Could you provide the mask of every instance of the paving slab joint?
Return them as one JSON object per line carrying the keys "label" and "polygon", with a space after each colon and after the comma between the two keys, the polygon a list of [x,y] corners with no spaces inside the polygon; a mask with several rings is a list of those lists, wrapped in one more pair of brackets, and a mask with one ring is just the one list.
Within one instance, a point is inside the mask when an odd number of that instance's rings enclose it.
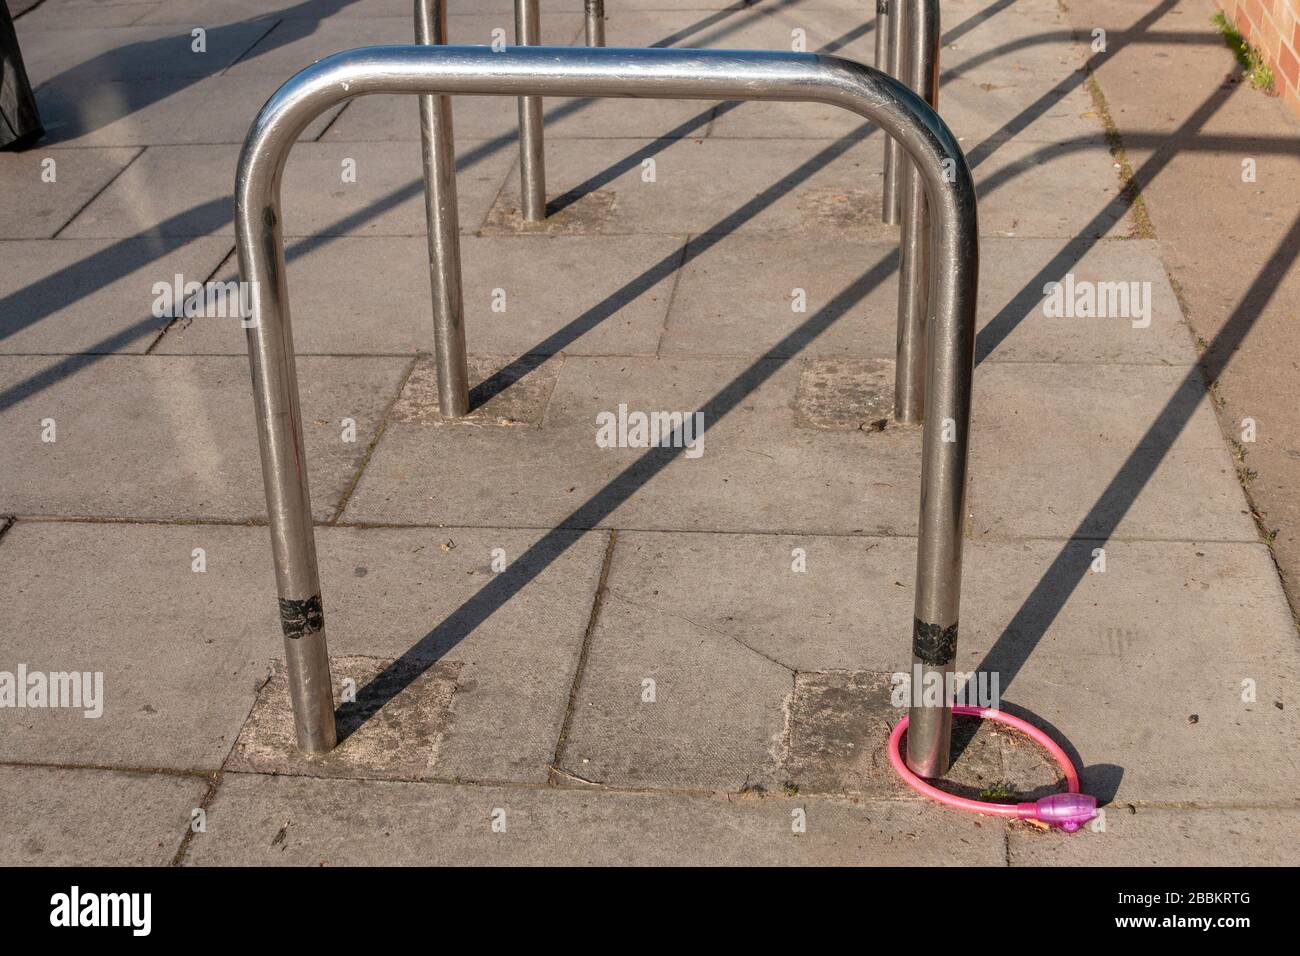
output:
{"label": "paving slab joint", "polygon": [[394,410],[401,398],[409,380],[421,357],[418,353],[411,358],[391,400],[387,405],[372,438],[355,470],[352,480],[342,494],[334,512],[324,524],[330,526],[336,526],[345,511],[388,425]]}
{"label": "paving slab joint", "polygon": [[614,528],[608,532],[608,538],[591,610],[584,634],[578,661],[571,686],[560,731],[549,770],[548,783],[553,786],[559,786],[558,777],[580,781],[585,784],[599,786],[596,782],[587,780],[562,769],[566,743],[570,734],[573,717],[596,626],[605,597],[614,552],[617,545],[618,531]]}

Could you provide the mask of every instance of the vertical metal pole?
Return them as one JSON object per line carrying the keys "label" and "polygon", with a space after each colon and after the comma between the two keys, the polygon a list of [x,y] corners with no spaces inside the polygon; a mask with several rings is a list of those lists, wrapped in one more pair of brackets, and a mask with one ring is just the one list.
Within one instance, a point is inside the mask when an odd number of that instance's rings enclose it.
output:
{"label": "vertical metal pole", "polygon": [[606,45],[604,20],[605,16],[604,9],[604,0],[585,0],[585,12],[586,42],[588,46],[602,47]]}
{"label": "vertical metal pole", "polygon": [[[239,258],[242,277],[250,292],[252,325],[246,330],[254,390],[256,416],[290,692],[298,749],[311,755],[332,751],[337,742],[332,686],[311,511],[291,327],[287,317],[287,294],[284,277],[282,228],[279,218],[250,223],[246,208],[237,210],[237,230],[240,234]],[[264,245],[252,251],[248,244],[259,239]]]}
{"label": "vertical metal pole", "polygon": [[[434,335],[440,411],[444,418],[460,417],[468,412],[468,378],[465,335],[451,98],[447,96],[421,95],[419,103],[428,239],[429,268],[433,299]],[[423,45],[441,45],[447,42],[446,0],[415,0],[416,42]]]}
{"label": "vertical metal pole", "polygon": [[[878,21],[878,31],[886,38],[885,62],[881,63],[878,40],[877,64],[880,69],[906,82],[906,72],[903,66],[905,43],[906,16],[902,7],[912,0],[880,0],[877,8],[879,13],[881,2],[885,6],[884,21]],[[884,165],[883,170],[882,221],[887,224],[898,224],[900,215],[900,163],[904,153],[895,139],[887,134],[884,138]]]}
{"label": "vertical metal pole", "polygon": [[[946,249],[950,239],[931,227],[921,173],[909,160],[900,268],[899,354],[896,411],[900,398],[913,402],[924,376],[924,419],[921,508],[918,533],[918,567],[913,639],[913,676],[920,675],[923,689],[930,681],[941,681],[944,704],[937,707],[913,704],[909,712],[907,763],[917,775],[934,778],[947,772],[951,759],[952,703],[949,693],[957,644],[973,355],[974,329],[952,330],[943,290],[951,284],[940,280],[954,269],[954,259],[962,251]],[[910,84],[933,108],[938,103],[939,0],[916,0],[909,11]],[[942,170],[942,177],[969,173],[962,158],[962,170]],[[906,360],[911,381],[902,381]]]}
{"label": "vertical metal pole", "polygon": [[889,14],[890,0],[876,0],[876,17],[874,29],[875,35],[875,66],[877,70],[892,75],[890,67],[889,30]]}
{"label": "vertical metal pole", "polygon": [[[895,417],[900,423],[920,422],[923,414],[927,315],[929,307],[928,285],[930,273],[930,232],[923,183],[907,155],[900,155],[896,167],[903,205],[900,241],[900,281],[896,344]],[[937,107],[938,83],[939,0],[911,0],[900,13],[906,18],[905,34],[908,40],[904,61],[907,84],[933,107]]]}
{"label": "vertical metal pole", "polygon": [[[543,105],[541,97],[527,96],[518,98],[521,187],[521,211],[524,221],[543,222],[546,217],[546,196],[542,113]],[[540,29],[539,0],[515,0],[516,44],[526,46],[540,45]]]}

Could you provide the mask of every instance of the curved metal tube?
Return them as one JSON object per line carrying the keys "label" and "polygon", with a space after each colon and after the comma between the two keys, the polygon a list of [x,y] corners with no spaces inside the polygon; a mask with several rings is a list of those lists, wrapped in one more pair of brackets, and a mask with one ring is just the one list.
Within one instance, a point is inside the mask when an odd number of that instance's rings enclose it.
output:
{"label": "curved metal tube", "polygon": [[[335,742],[333,708],[296,380],[283,247],[280,187],[286,159],[300,132],[320,113],[354,96],[379,93],[575,96],[805,101],[837,105],[873,121],[900,143],[917,167],[932,217],[931,330],[923,443],[913,653],[925,671],[951,671],[958,621],[978,267],[977,198],[971,173],[953,134],[926,103],[896,80],[863,65],[835,57],[799,53],[709,50],[529,47],[495,53],[486,47],[414,46],[364,47],[323,58],[291,78],[266,103],[251,127],[240,156],[235,187],[237,248],[242,278],[249,283],[253,316],[248,338],[272,540],[299,746],[307,752],[327,752]],[[921,776],[937,776],[947,769],[951,710],[946,707],[912,707],[908,764]]]}

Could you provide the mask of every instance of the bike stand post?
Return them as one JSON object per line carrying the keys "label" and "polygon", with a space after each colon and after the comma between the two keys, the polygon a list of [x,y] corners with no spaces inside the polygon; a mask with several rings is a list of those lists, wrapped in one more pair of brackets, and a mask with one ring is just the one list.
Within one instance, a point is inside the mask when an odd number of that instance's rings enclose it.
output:
{"label": "bike stand post", "polygon": [[[527,96],[518,98],[521,193],[521,216],[527,222],[543,222],[546,217],[546,184],[544,154],[543,103],[540,96]],[[515,0],[516,42],[523,47],[540,45],[540,29],[539,0]]]}
{"label": "bike stand post", "polygon": [[[702,50],[515,47],[496,54],[490,48],[410,45],[360,48],[329,56],[300,71],[276,92],[257,115],[241,151],[236,178],[235,225],[241,277],[250,293],[253,320],[247,332],[264,478],[298,746],[309,754],[327,752],[335,743],[334,713],[296,380],[283,245],[280,182],[287,158],[299,134],[319,115],[353,97],[370,94],[634,97],[815,102],[843,107],[882,127],[912,160],[932,216],[930,290],[931,319],[925,399],[912,655],[923,681],[933,674],[946,684],[955,658],[960,603],[962,532],[967,474],[979,255],[976,193],[970,169],[954,136],[929,105],[900,82],[876,70],[841,58],[788,52]],[[939,705],[914,703],[909,714],[908,765],[921,777],[938,777],[948,770],[952,702],[945,697]]]}
{"label": "bike stand post", "polygon": [[[896,78],[905,80],[902,64],[905,38],[905,12],[899,7],[910,0],[882,0],[877,8],[879,13],[881,5],[885,6],[884,19],[877,20],[877,68]],[[882,221],[887,224],[898,224],[901,212],[901,205],[899,195],[899,174],[900,148],[892,137],[886,136],[884,141],[882,191]],[[880,37],[885,39],[884,57],[882,62]]]}
{"label": "bike stand post", "polygon": [[[902,423],[920,422],[923,415],[929,262],[929,227],[924,189],[911,160],[900,155],[895,167],[902,206],[900,238],[899,298],[897,323],[894,413],[896,420]],[[937,109],[938,85],[939,0],[911,0],[900,13],[904,20],[903,32],[908,42],[900,77],[933,108]]]}
{"label": "bike stand post", "polygon": [[605,23],[604,0],[585,0],[585,29],[586,45],[596,47],[602,47],[606,45],[605,30]]}
{"label": "bike stand post", "polygon": [[[445,418],[458,418],[468,413],[468,379],[459,234],[454,141],[451,98],[446,95],[421,95],[419,99],[420,120],[428,242],[428,257],[433,302],[435,356],[440,414]],[[427,45],[444,45],[448,41],[446,0],[415,0],[416,42]]]}

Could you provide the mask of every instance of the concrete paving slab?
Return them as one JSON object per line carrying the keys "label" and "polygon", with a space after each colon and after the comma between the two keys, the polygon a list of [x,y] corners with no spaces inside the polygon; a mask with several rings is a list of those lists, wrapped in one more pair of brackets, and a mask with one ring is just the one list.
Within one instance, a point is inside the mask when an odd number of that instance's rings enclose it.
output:
{"label": "concrete paving slab", "polygon": [[[146,148],[127,169],[83,208],[60,235],[64,238],[139,238],[148,236],[187,237],[210,235],[233,235],[233,185],[239,147],[233,144],[212,146],[163,146]],[[77,149],[57,154],[78,155],[86,151]]]}
{"label": "concrete paving slab", "polygon": [[1268,447],[1252,449],[1243,462],[1252,505],[1263,531],[1263,536],[1275,557],[1280,575],[1290,595],[1295,595],[1300,584],[1300,504],[1292,492],[1300,483],[1300,447],[1289,445],[1282,448]]}
{"label": "concrete paving slab", "polygon": [[[648,0],[637,6],[637,10],[613,8],[612,12],[607,4],[606,16],[608,20],[633,12],[640,12],[649,10],[666,11],[679,11],[683,10],[726,15],[712,20],[710,22],[724,22],[737,12],[751,13],[754,5],[734,0]],[[774,0],[783,5],[797,4],[812,9],[833,9],[852,0]],[[500,5],[510,2],[510,0],[485,0],[486,3]],[[574,2],[574,0],[560,0],[560,2]],[[759,12],[765,12],[760,8]]]}
{"label": "concrete paving slab", "polygon": [[[1084,791],[1117,801],[1232,803],[1243,797],[1254,803],[1278,805],[1292,802],[1300,761],[1281,741],[1294,739],[1300,728],[1293,706],[1287,711],[1286,688],[1293,687],[1299,672],[1294,659],[1262,659],[1255,654],[1233,666],[1171,651],[1141,664],[1120,658],[1082,657],[1069,666],[1069,679],[1063,681],[1060,664],[1030,657],[1011,688],[1004,688],[1004,700],[1051,724],[1082,757],[1081,781]],[[1244,681],[1254,681],[1261,695],[1255,702],[1243,702]]]}
{"label": "concrete paving slab", "polygon": [[[688,246],[660,350],[663,355],[751,354],[760,348],[768,354],[787,355],[798,349],[812,355],[870,360],[894,357],[897,297],[897,240],[863,243],[808,239],[796,254],[787,239],[733,235],[722,242],[711,236],[693,239]],[[978,360],[1093,363],[1189,365],[1197,360],[1191,337],[1153,241],[1140,241],[984,238],[978,306],[980,329]],[[1101,283],[1123,283],[1133,317],[1080,318],[1045,315],[1044,285],[1063,281],[1073,275],[1071,302],[1088,285],[1105,290]],[[789,342],[787,337],[813,313],[832,323],[810,343]]]}
{"label": "concrete paving slab", "polygon": [[[697,3],[690,0],[664,0],[651,4],[619,7],[606,4],[606,44],[657,47],[703,47],[726,48],[730,37],[747,24],[762,19],[774,10],[777,4],[744,4],[707,1]],[[806,0],[778,0],[779,4],[802,3]]]}
{"label": "concrete paving slab", "polygon": [[866,63],[874,61],[873,15],[845,16],[842,12],[819,10],[799,4],[762,4],[748,10],[738,6],[724,17],[709,17],[699,8],[668,11],[651,9],[607,9],[607,43],[640,47],[661,46],[696,48],[774,50],[792,51],[801,43],[805,53],[831,49],[838,55]]}
{"label": "concrete paving slab", "polygon": [[[831,234],[862,240],[894,238],[895,230],[880,223],[880,137],[865,128],[854,139],[829,142],[798,140],[683,139],[650,144],[628,140],[557,141],[548,146],[548,197],[602,190],[614,194],[612,214],[597,227],[601,233],[668,231],[695,233],[732,232],[811,236]],[[1015,142],[987,146],[977,156],[976,180],[981,199],[981,231],[984,235],[1077,237],[1128,234],[1129,226],[1115,197],[1118,185],[1111,157],[1101,145],[1073,148]],[[518,183],[509,176],[497,204],[518,204]],[[654,160],[654,183],[644,181],[646,160]],[[728,177],[719,180],[717,169],[727,169]]]}
{"label": "concrete paving slab", "polygon": [[[1165,271],[1156,242],[1138,239],[1015,239],[987,237],[982,242],[977,361],[1042,362],[1191,366],[1197,361],[1193,338]],[[1056,293],[1047,289],[1049,283],[1060,283],[1061,302],[1072,289],[1076,305],[1086,295],[1100,293],[1108,313],[1113,301],[1121,314],[1092,317],[1061,315],[1048,300]],[[1129,308],[1123,309],[1124,292],[1128,292]]]}
{"label": "concrete paving slab", "polygon": [[[468,345],[475,353],[546,354],[561,351],[571,354],[652,354],[657,350],[673,290],[684,237],[612,237],[590,238],[573,236],[561,241],[540,237],[512,238],[468,237],[462,244]],[[504,290],[504,312],[492,311],[497,289]]]}
{"label": "concrete paving slab", "polygon": [[[513,0],[449,0],[448,7],[449,16],[461,16],[474,11],[481,13],[506,14],[513,14]],[[548,6],[548,10],[565,11],[580,11],[584,9],[584,0],[553,0]],[[389,3],[400,2],[400,0],[372,0],[377,3]],[[694,2],[694,0],[685,0],[685,2]]]}
{"label": "concrete paving slab", "polygon": [[31,767],[0,767],[0,863],[6,866],[164,866],[170,863],[191,823],[192,810],[200,805],[208,783],[200,777]]}
{"label": "concrete paving slab", "polygon": [[1276,577],[1265,574],[1271,558],[1260,544],[1177,541],[1168,542],[1099,540],[999,542],[975,539],[968,544],[958,662],[964,670],[991,669],[1000,672],[1007,687],[1025,659],[1048,660],[1053,668],[1067,667],[1079,658],[1117,659],[1139,668],[1173,651],[1218,664],[1225,671],[1251,659],[1284,660],[1295,658],[1294,642]]}
{"label": "concrete paving slab", "polygon": [[795,404],[796,411],[800,424],[815,428],[850,430],[883,430],[893,424],[893,395],[896,364],[886,360],[810,359],[803,363]]}
{"label": "concrete paving slab", "polygon": [[1042,365],[1031,363],[989,363],[976,376],[973,418],[971,506],[975,536],[1105,537],[1255,541],[1258,537],[1196,369],[1119,366]]}
{"label": "concrete paving slab", "polygon": [[[175,23],[200,22],[227,22],[262,19],[290,21],[352,20],[379,17],[411,16],[411,5],[403,0],[317,0],[308,3],[301,0],[224,0],[220,7],[214,8],[203,0],[167,0],[158,10],[145,16],[143,22]],[[449,6],[452,17],[478,5],[455,0]]]}
{"label": "concrete paving slab", "polygon": [[547,214],[543,220],[525,220],[518,197],[499,197],[489,213],[487,221],[481,231],[482,235],[511,237],[522,235],[573,236],[599,232],[609,222],[616,198],[612,190],[597,189],[590,192],[547,193]]}
{"label": "concrete paving slab", "polygon": [[[322,138],[326,142],[418,142],[420,138],[418,101],[416,97],[399,95],[371,95],[352,99]],[[500,149],[517,152],[517,99],[512,97],[480,96],[455,96],[452,101],[453,130],[456,139],[500,140]],[[554,101],[546,100],[546,110],[553,111]]]}
{"label": "concrete paving slab", "polygon": [[[1019,11],[1000,22],[991,17],[970,28],[961,26],[984,11],[978,5],[943,11],[944,28],[955,37],[941,49],[942,81],[941,112],[958,134],[976,142],[995,134],[1076,69],[1080,60],[1059,15]],[[629,34],[638,45],[651,43],[666,22],[676,27],[672,45],[788,50],[801,41],[808,51],[827,52],[874,65],[874,22],[861,23],[861,11],[800,4],[757,8],[734,15],[698,35],[685,30],[689,14],[681,13],[666,21],[664,14],[636,11],[616,16],[620,35]],[[747,138],[837,137],[855,131],[863,121],[841,109],[807,104],[771,103],[721,110],[711,135]],[[1100,126],[1095,117],[1084,123],[1079,116],[1092,108],[1089,98],[1077,86],[1067,98],[1038,113],[1020,136],[1023,140],[1048,142],[1090,131],[1100,143]],[[1009,44],[1010,48],[982,69],[970,56],[988,45]]]}
{"label": "concrete paving slab", "polygon": [[[958,77],[941,88],[939,113],[964,147],[970,149],[987,139],[1001,140],[1013,132],[1019,142],[1051,143],[1069,139],[1103,145],[1104,135],[1090,98],[1080,85],[1074,85],[1063,97],[1051,99],[1050,104],[1038,109],[1042,91],[1036,86]],[[843,108],[811,104],[754,102],[720,109],[708,135],[712,137],[753,139],[774,138],[833,139],[853,133],[869,121]]]}
{"label": "concrete paving slab", "polygon": [[[1084,767],[1085,787],[1107,799],[1213,801],[1240,786],[1268,801],[1295,777],[1294,756],[1278,743],[1294,732],[1288,690],[1299,662],[1289,615],[1262,545],[1108,541],[1105,572],[1091,572],[1097,541],[971,541],[967,548],[957,669],[995,676],[1002,704],[1050,729]],[[718,787],[736,775],[718,756],[764,760],[758,727],[780,728],[781,687],[771,689],[764,720],[741,717],[763,701],[756,692],[742,710],[716,705],[672,723],[674,697],[660,693],[657,705],[640,703],[641,680],[651,678],[659,688],[694,687],[692,675],[703,668],[718,688],[767,686],[754,676],[776,666],[829,687],[828,675],[907,672],[916,554],[912,539],[622,532],[611,565],[605,609],[596,631],[579,701],[565,768],[610,783],[583,769],[608,771],[620,722],[649,723],[637,759],[613,769],[626,786],[644,785],[633,773],[715,774]],[[786,773],[768,772],[811,786],[866,786],[873,764],[822,761],[791,743]],[[1003,749],[1003,773],[1032,783],[1043,762]],[[842,706],[835,740],[854,739],[853,711]],[[695,656],[733,651],[717,669]],[[792,739],[798,741],[800,722],[792,718]]]}
{"label": "concrete paving slab", "polygon": [[418,780],[430,774],[450,723],[450,712],[460,666],[441,662],[430,665],[358,656],[333,656],[330,665],[334,688],[338,747],[324,755],[307,755],[298,750],[287,673],[283,662],[277,660],[223,769],[236,771],[338,778]]}
{"label": "concrete paving slab", "polygon": [[[967,557],[957,668],[998,674],[1004,708],[1032,716],[1075,754],[1087,789],[1106,800],[1225,803],[1225,794],[1246,794],[1262,803],[1273,802],[1296,775],[1294,754],[1276,742],[1296,733],[1289,693],[1297,667],[1294,630],[1266,549],[1259,545],[1177,542],[1022,542],[990,549],[991,542],[972,542]],[[1105,544],[1105,572],[1094,572],[1096,546]]]}
{"label": "concrete paving slab", "polygon": [[[692,238],[674,294],[661,347],[662,355],[698,356],[711,354],[791,356],[799,352],[855,360],[892,360],[895,353],[897,301],[897,239],[866,243],[807,237],[714,236]],[[797,333],[813,316],[824,330],[809,342]]]}
{"label": "concrete paving slab", "polygon": [[[26,663],[32,671],[103,671],[104,716],[86,720],[78,710],[28,710],[0,745],[0,759],[213,770],[226,758],[276,659],[283,658],[267,532],[262,528],[20,522],[6,533],[0,557],[10,612],[0,628],[11,662]],[[374,685],[349,661],[399,657],[402,676],[434,665],[434,675],[454,670],[459,676],[450,730],[441,741],[433,774],[445,778],[545,783],[561,728],[606,545],[605,536],[464,529],[325,529],[317,533],[330,645],[337,679],[352,675],[361,701],[386,703],[385,685]],[[49,574],[43,560],[59,553],[66,574]],[[193,573],[194,548],[203,548],[207,571]],[[73,623],[89,615],[102,623],[90,631]],[[383,776],[372,759],[363,775]],[[381,710],[379,727],[395,712]]]}
{"label": "concrete paving slab", "polygon": [[[0,358],[0,438],[6,450],[7,466],[0,478],[0,511],[20,515],[109,517],[114,518],[255,520],[266,513],[246,357],[107,357]],[[304,358],[298,364],[314,514],[323,521],[338,508],[406,374],[409,360],[396,358]],[[356,441],[345,441],[345,417],[355,421]],[[42,441],[47,419],[54,419],[54,442]]]}
{"label": "concrete paving slab", "polygon": [[[282,194],[286,236],[345,235],[427,235],[418,145],[301,143],[289,157]],[[132,167],[82,212],[64,234],[73,237],[116,237],[143,234],[186,236],[214,234],[233,235],[233,178],[239,146],[151,146]],[[482,222],[516,156],[512,151],[462,140],[458,147],[458,193],[462,230],[472,231]],[[354,183],[343,179],[355,170]]]}
{"label": "concrete paving slab", "polygon": [[241,55],[272,29],[272,21],[227,24],[206,28],[201,40],[191,33],[201,22],[183,28],[175,25],[144,25],[109,28],[65,27],[55,30],[26,30],[20,20],[17,25],[26,71],[34,86],[51,81],[91,84],[123,80],[213,76],[231,66]]}
{"label": "concrete paving slab", "polygon": [[205,281],[234,249],[225,239],[184,240],[145,238],[122,240],[60,240],[0,242],[0,251],[8,267],[0,278],[0,351],[5,353],[144,352],[171,320],[170,315],[154,316],[154,284],[160,281],[173,286],[175,274],[183,275],[185,281]]}
{"label": "concrete paving slab", "polygon": [[[1216,7],[1207,0],[1162,5],[1149,10],[1107,0],[1098,0],[1086,17],[1109,32],[1112,55],[1096,65],[1098,82],[1142,188],[1143,199],[1191,325],[1206,348],[1202,357],[1208,376],[1217,380],[1221,427],[1229,441],[1240,441],[1244,418],[1267,422],[1242,465],[1258,476],[1248,480],[1247,492],[1267,531],[1276,533],[1274,551],[1294,608],[1299,606],[1300,552],[1294,489],[1300,481],[1300,455],[1291,439],[1272,444],[1280,433],[1296,431],[1294,388],[1284,387],[1296,381],[1297,330],[1293,305],[1300,291],[1294,239],[1300,181],[1300,156],[1294,147],[1300,123],[1280,100],[1242,83],[1239,66],[1210,19]],[[1084,15],[1072,10],[1070,20],[1078,27]]]}
{"label": "concrete paving slab", "polygon": [[25,239],[50,238],[57,234],[140,154],[140,150],[127,148],[85,149],[54,154],[39,147],[20,153],[6,152],[0,155],[0,191],[6,198],[6,214],[0,222],[0,239]]}
{"label": "concrete paving slab", "polygon": [[[471,353],[515,356],[563,351],[572,354],[654,354],[658,347],[683,240],[675,237],[567,237],[563,242],[541,237],[463,237],[461,247],[467,345]],[[297,239],[287,249],[295,344],[298,354],[395,353],[433,350],[432,313],[425,237],[398,237]],[[196,320],[170,330],[156,348],[159,353],[246,354],[245,337],[241,328]],[[233,266],[228,264],[219,281],[236,278]]]}
{"label": "concrete paving slab", "polygon": [[598,785],[642,789],[696,789],[736,792],[749,789],[780,790],[786,779],[782,773],[789,746],[789,712],[795,676],[791,670],[745,646],[743,638],[709,630],[675,614],[658,612],[627,602],[612,580],[593,633],[562,757],[562,770]]}
{"label": "concrete paving slab", "polygon": [[[907,788],[889,762],[888,743],[892,728],[904,715],[906,692],[892,688],[892,674],[856,671],[822,671],[796,674],[794,699],[791,708],[789,754],[784,768],[799,793],[847,793],[894,799],[923,799]],[[953,764],[941,780],[933,781],[940,789],[969,798],[998,802],[1019,802],[1038,797],[1037,788],[1049,793],[1064,789],[1049,757],[1027,740],[992,722],[955,716],[952,743]],[[907,752],[906,735],[901,745],[904,758]]]}
{"label": "concrete paving slab", "polygon": [[[1147,660],[1166,652],[1172,634],[1199,657],[1234,664],[1255,651],[1265,657],[1288,657],[1291,636],[1276,580],[1264,574],[1270,558],[1261,545],[1200,542],[999,541],[972,540],[967,545],[959,662],[963,670],[995,668],[1009,680],[1027,655],[1050,658],[1054,667],[1066,666],[1079,655]],[[675,612],[709,630],[731,634],[795,671],[906,671],[916,554],[915,539],[808,535],[710,535],[622,531],[614,565],[625,600],[664,613]],[[1126,614],[1139,604],[1158,613],[1161,629]],[[1094,548],[1105,545],[1106,571],[1093,573]],[[1241,622],[1240,628],[1206,631],[1205,620]]]}
{"label": "concrete paving slab", "polygon": [[[37,92],[38,109],[47,134],[42,143],[49,146],[142,146],[180,144],[242,143],[257,113],[276,88],[277,82],[258,77],[211,76],[196,80],[190,78],[101,82],[89,87],[78,78],[47,83]],[[315,120],[300,134],[299,140],[315,140],[342,109],[340,105]]]}
{"label": "concrete paving slab", "polygon": [[[1107,57],[1098,57],[1093,66],[1103,90],[1117,111],[1116,121],[1125,133],[1147,132],[1166,136],[1176,130],[1212,98],[1233,103],[1226,116],[1238,109],[1250,110],[1250,101],[1268,102],[1267,96],[1246,86],[1223,82],[1234,70],[1234,57],[1210,19],[1217,8],[1209,2],[1172,3],[1154,7],[1140,7],[1113,0],[1099,0],[1084,18],[1077,9],[1066,11],[1066,20],[1076,29],[1104,28],[1107,36]],[[1169,82],[1176,75],[1180,82]]]}
{"label": "concrete paving slab", "polygon": [[1096,147],[1104,145],[1104,132],[1101,121],[1083,84],[1068,73],[1062,78],[1052,77],[1053,82],[1038,80],[1027,82],[1017,74],[983,77],[978,70],[974,75],[958,77],[940,87],[940,113],[966,149],[973,149],[986,141],[996,142],[1012,137],[1023,143],[1051,143],[1069,141]]}
{"label": "concrete paving slab", "polygon": [[715,534],[621,531],[611,567],[610,588],[647,620],[694,622],[702,639],[742,642],[761,658],[771,659],[792,672],[894,672],[908,669],[916,553],[915,539],[849,536]]}
{"label": "concrete paving slab", "polygon": [[[452,705],[450,729],[441,742],[432,774],[443,779],[545,783],[560,735],[607,544],[605,534],[542,533],[453,527],[441,529],[322,529],[319,538],[331,654],[397,658],[410,667],[457,667],[459,680]],[[255,583],[267,594],[267,611],[275,611],[270,569]]]}
{"label": "concrete paving slab", "polygon": [[591,99],[558,98],[545,100],[547,114],[545,130],[547,139],[584,138],[628,138],[651,137],[658,139],[671,139],[708,136],[718,104],[712,101],[663,99],[629,101],[615,98]]}
{"label": "concrete paving slab", "polygon": [[[18,521],[6,534],[0,553],[6,610],[0,625],[6,651],[4,669],[14,674],[24,664],[29,673],[72,672],[102,674],[101,716],[88,718],[86,706],[3,711],[6,732],[0,742],[0,760],[182,770],[215,770],[228,753],[268,671],[270,658],[282,654],[276,621],[269,553],[265,530],[199,526],[108,525]],[[266,601],[249,601],[239,582],[265,581]],[[195,548],[203,548],[209,571],[194,573]]]}
{"label": "concrete paving slab", "polygon": [[1073,835],[1032,833],[1020,827],[1010,827],[1008,842],[1009,864],[1026,866],[1294,866],[1300,857],[1300,812],[1295,809],[1254,808],[1226,809],[1139,807],[1135,812],[1119,806],[1106,808],[1105,831],[1097,832],[1088,827]]}
{"label": "concrete paving slab", "polygon": [[[801,371],[795,363],[566,357],[541,429],[465,429],[393,424],[386,430],[350,502],[344,520],[356,522],[644,528],[743,531],[787,530],[911,534],[917,523],[919,431],[898,429],[875,432],[824,431],[798,426],[792,405]],[[598,414],[618,417],[620,404],[633,411],[703,412],[706,430],[701,452],[680,447],[600,447],[597,442]],[[482,462],[491,462],[492,496],[479,494]]]}
{"label": "concrete paving slab", "polygon": [[[662,137],[675,138],[707,135],[715,104],[696,100],[643,100],[575,98],[544,98],[544,139],[577,138],[623,138]],[[357,97],[327,133],[324,141],[419,141],[418,109],[409,96],[376,96]],[[517,99],[510,97],[477,96],[456,96],[453,101],[453,126],[456,137],[507,140],[517,149]]]}
{"label": "concrete paving slab", "polygon": [[1127,237],[1133,229],[1125,203],[1119,197],[1118,169],[1106,148],[1089,138],[1081,144],[1040,144],[1014,140],[967,144],[967,157],[973,168],[980,201],[980,234],[994,236],[1079,238],[1097,236]]}
{"label": "concrete paving slab", "polygon": [[[831,230],[860,240],[891,237],[894,229],[879,223],[880,183],[878,138],[868,136],[860,141],[826,143],[797,140],[762,141],[681,139],[648,144],[645,140],[559,140],[547,145],[548,197],[603,191],[613,195],[609,216],[593,227],[603,234],[749,232],[801,237]],[[518,206],[519,184],[514,176],[508,177],[496,205]],[[645,162],[652,159],[654,182],[645,181],[652,174]]]}
{"label": "concrete paving slab", "polygon": [[[414,43],[414,19],[411,10],[400,16],[373,16],[323,20],[319,22],[287,18],[260,42],[253,46],[227,72],[233,76],[263,75],[276,77],[282,81],[311,63],[333,53],[362,46]],[[503,30],[506,43],[514,44],[514,16],[495,14],[462,15],[449,19],[448,32],[454,44],[489,45],[494,40],[493,30]],[[581,13],[548,10],[542,21],[542,39],[549,45],[568,45],[582,25]]]}
{"label": "concrete paving slab", "polygon": [[958,77],[1002,83],[1039,85],[1039,93],[1046,93],[1081,67],[1092,53],[1090,33],[1074,33],[1062,9],[1037,9],[1017,2],[1004,4],[976,3],[945,7],[941,12],[943,37],[940,53],[940,89]]}
{"label": "concrete paving slab", "polygon": [[22,34],[37,30],[61,30],[71,28],[89,28],[129,26],[138,22],[144,17],[168,5],[160,2],[97,2],[93,0],[20,0],[16,3],[8,3],[9,10]]}
{"label": "concrete paving slab", "polygon": [[432,357],[422,356],[413,369],[389,418],[394,423],[455,427],[539,427],[562,363],[562,358],[546,359],[542,356],[528,356],[516,361],[507,356],[476,356],[467,360],[469,368],[470,410],[463,416],[453,419],[443,418],[438,393],[439,376]]}
{"label": "concrete paving slab", "polygon": [[[283,197],[286,236],[350,235],[427,235],[422,174],[418,144],[352,144],[312,143],[296,149],[286,170]],[[497,144],[462,140],[457,147],[457,192],[461,231],[472,232],[482,223],[504,180],[517,158],[517,152]],[[355,182],[342,182],[345,162],[350,170],[355,163]]]}
{"label": "concrete paving slab", "polygon": [[[190,865],[267,864],[297,865],[498,863],[503,864],[792,864],[796,863],[902,865],[1003,865],[1005,858],[1003,826],[957,819],[958,815],[916,803],[858,803],[840,800],[652,795],[545,789],[502,789],[385,782],[358,783],[229,773],[210,808],[208,833],[196,835],[185,858]],[[805,833],[792,833],[798,810],[803,811]]]}

